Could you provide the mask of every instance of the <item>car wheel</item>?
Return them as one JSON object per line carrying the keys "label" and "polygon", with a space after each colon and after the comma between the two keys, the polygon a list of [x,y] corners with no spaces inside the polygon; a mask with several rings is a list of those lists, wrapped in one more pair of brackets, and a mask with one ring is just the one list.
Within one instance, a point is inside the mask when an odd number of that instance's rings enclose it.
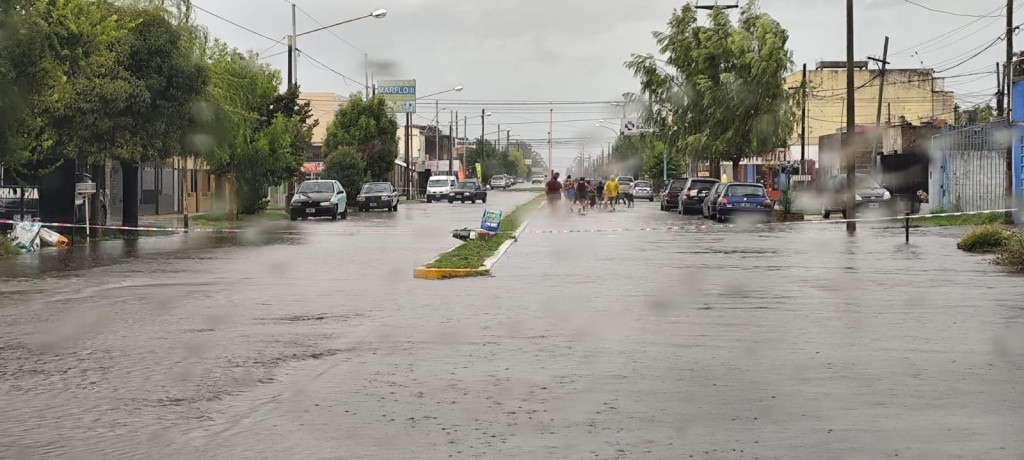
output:
{"label": "car wheel", "polygon": [[331,220],[337,220],[338,218],[339,210],[339,206],[337,205],[335,205],[334,209],[331,215]]}
{"label": "car wheel", "polygon": [[720,223],[725,223],[726,219],[723,216],[717,215],[715,220]]}
{"label": "car wheel", "polygon": [[343,207],[341,212],[340,215],[340,219],[347,219],[347,207]]}
{"label": "car wheel", "polygon": [[482,203],[486,203],[487,202],[487,198],[486,196],[482,199]]}
{"label": "car wheel", "polygon": [[453,199],[449,199],[448,202],[449,204],[453,204],[454,202],[454,200]]}
{"label": "car wheel", "polygon": [[461,205],[462,204],[464,204],[467,202],[465,201],[467,200],[464,199],[460,200]]}
{"label": "car wheel", "polygon": [[298,220],[298,216],[297,216],[293,213],[290,212],[289,215],[290,220],[293,221],[294,221]]}
{"label": "car wheel", "polygon": [[823,207],[822,210],[822,218],[825,219],[829,219],[831,214],[831,212],[829,208]]}

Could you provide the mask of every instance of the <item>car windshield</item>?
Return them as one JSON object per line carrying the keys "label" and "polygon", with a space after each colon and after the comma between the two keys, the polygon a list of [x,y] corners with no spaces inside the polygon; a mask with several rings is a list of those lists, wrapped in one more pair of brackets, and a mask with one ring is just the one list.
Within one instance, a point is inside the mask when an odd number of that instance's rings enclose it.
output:
{"label": "car windshield", "polygon": [[391,191],[391,188],[389,184],[366,184],[362,189],[362,194],[379,193],[386,193]]}
{"label": "car windshield", "polygon": [[685,181],[672,181],[669,186],[669,191],[678,191],[682,190],[684,185]]}
{"label": "car windshield", "polygon": [[449,182],[448,180],[440,179],[435,179],[433,180],[429,180],[427,184],[428,187],[445,187],[449,186]]}
{"label": "car windshield", "polygon": [[334,193],[334,186],[332,182],[303,182],[296,191],[299,193]]}
{"label": "car windshield", "polygon": [[765,196],[765,190],[762,186],[754,185],[747,185],[732,185],[727,187],[725,195],[733,197],[761,197]]}
{"label": "car windshield", "polygon": [[694,180],[691,184],[691,188],[703,190],[708,190],[715,185],[718,181],[710,180]]}
{"label": "car windshield", "polygon": [[473,182],[462,182],[460,183],[459,183],[457,188],[462,189],[471,189],[469,190],[475,189],[477,183]]}

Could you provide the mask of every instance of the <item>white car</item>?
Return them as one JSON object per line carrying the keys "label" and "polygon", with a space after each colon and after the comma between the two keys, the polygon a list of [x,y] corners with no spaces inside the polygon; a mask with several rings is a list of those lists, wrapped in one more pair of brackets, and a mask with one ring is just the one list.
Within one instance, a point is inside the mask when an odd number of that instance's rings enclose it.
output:
{"label": "white car", "polygon": [[502,175],[496,175],[498,176],[493,176],[489,184],[495,189],[501,188],[504,189],[508,188],[509,185],[506,177]]}
{"label": "white car", "polygon": [[439,201],[446,200],[456,185],[458,181],[457,177],[453,176],[431,176],[427,183],[427,190],[426,201],[429,203],[433,201]]}

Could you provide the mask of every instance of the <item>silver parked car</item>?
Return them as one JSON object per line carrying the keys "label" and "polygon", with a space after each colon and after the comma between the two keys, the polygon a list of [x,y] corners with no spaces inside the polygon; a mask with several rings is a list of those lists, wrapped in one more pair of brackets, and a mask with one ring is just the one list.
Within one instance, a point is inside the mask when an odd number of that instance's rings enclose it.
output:
{"label": "silver parked car", "polygon": [[654,191],[651,182],[644,180],[639,180],[633,183],[631,191],[635,199],[646,199],[650,202],[653,202],[654,198]]}

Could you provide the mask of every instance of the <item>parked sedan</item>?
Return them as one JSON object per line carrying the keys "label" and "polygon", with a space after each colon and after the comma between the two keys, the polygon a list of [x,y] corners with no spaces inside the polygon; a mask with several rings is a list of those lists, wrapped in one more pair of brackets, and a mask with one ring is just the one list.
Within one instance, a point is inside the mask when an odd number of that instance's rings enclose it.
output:
{"label": "parked sedan", "polygon": [[357,197],[357,203],[359,211],[368,211],[372,209],[385,209],[390,212],[398,210],[399,197],[398,193],[392,184],[387,182],[372,182],[364,185],[360,193]]}
{"label": "parked sedan", "polygon": [[641,180],[634,182],[631,190],[634,197],[634,199],[646,199],[650,202],[653,202],[654,198],[654,191],[651,182],[644,180]]}
{"label": "parked sedan", "polygon": [[720,199],[722,192],[727,184],[719,182],[715,184],[709,192],[702,204],[702,216],[706,219],[716,219],[717,215],[715,214],[718,200]]}
{"label": "parked sedan", "polygon": [[[894,204],[891,193],[869,176],[862,174],[856,174],[855,179],[856,188],[854,197],[855,201],[854,205],[858,213],[863,209],[885,212],[892,212]],[[845,219],[847,215],[846,198],[844,191],[846,187],[846,174],[829,177],[827,182],[822,207],[822,217],[827,220],[833,211],[840,211]]]}
{"label": "parked sedan", "polygon": [[673,179],[669,181],[662,195],[660,210],[665,211],[671,211],[676,209],[678,205],[678,198],[688,180],[689,179]]}
{"label": "parked sedan", "polygon": [[311,217],[329,217],[333,220],[348,218],[346,205],[347,197],[345,190],[338,181],[330,180],[309,180],[301,183],[297,189],[291,201],[289,212],[291,220],[304,219]]}
{"label": "parked sedan", "polygon": [[750,216],[762,221],[770,221],[773,204],[769,198],[763,185],[756,183],[745,183],[735,182],[726,184],[716,205],[715,213],[717,222],[723,222],[743,216]]}
{"label": "parked sedan", "polygon": [[481,183],[475,180],[468,180],[458,183],[457,185],[449,195],[448,202],[453,204],[456,200],[464,203],[467,201],[474,203],[479,200],[486,204],[487,198],[487,192]]}
{"label": "parked sedan", "polygon": [[703,202],[714,185],[721,182],[715,179],[692,178],[686,180],[682,190],[678,196],[677,210],[680,214],[684,215],[695,212],[700,209]]}

